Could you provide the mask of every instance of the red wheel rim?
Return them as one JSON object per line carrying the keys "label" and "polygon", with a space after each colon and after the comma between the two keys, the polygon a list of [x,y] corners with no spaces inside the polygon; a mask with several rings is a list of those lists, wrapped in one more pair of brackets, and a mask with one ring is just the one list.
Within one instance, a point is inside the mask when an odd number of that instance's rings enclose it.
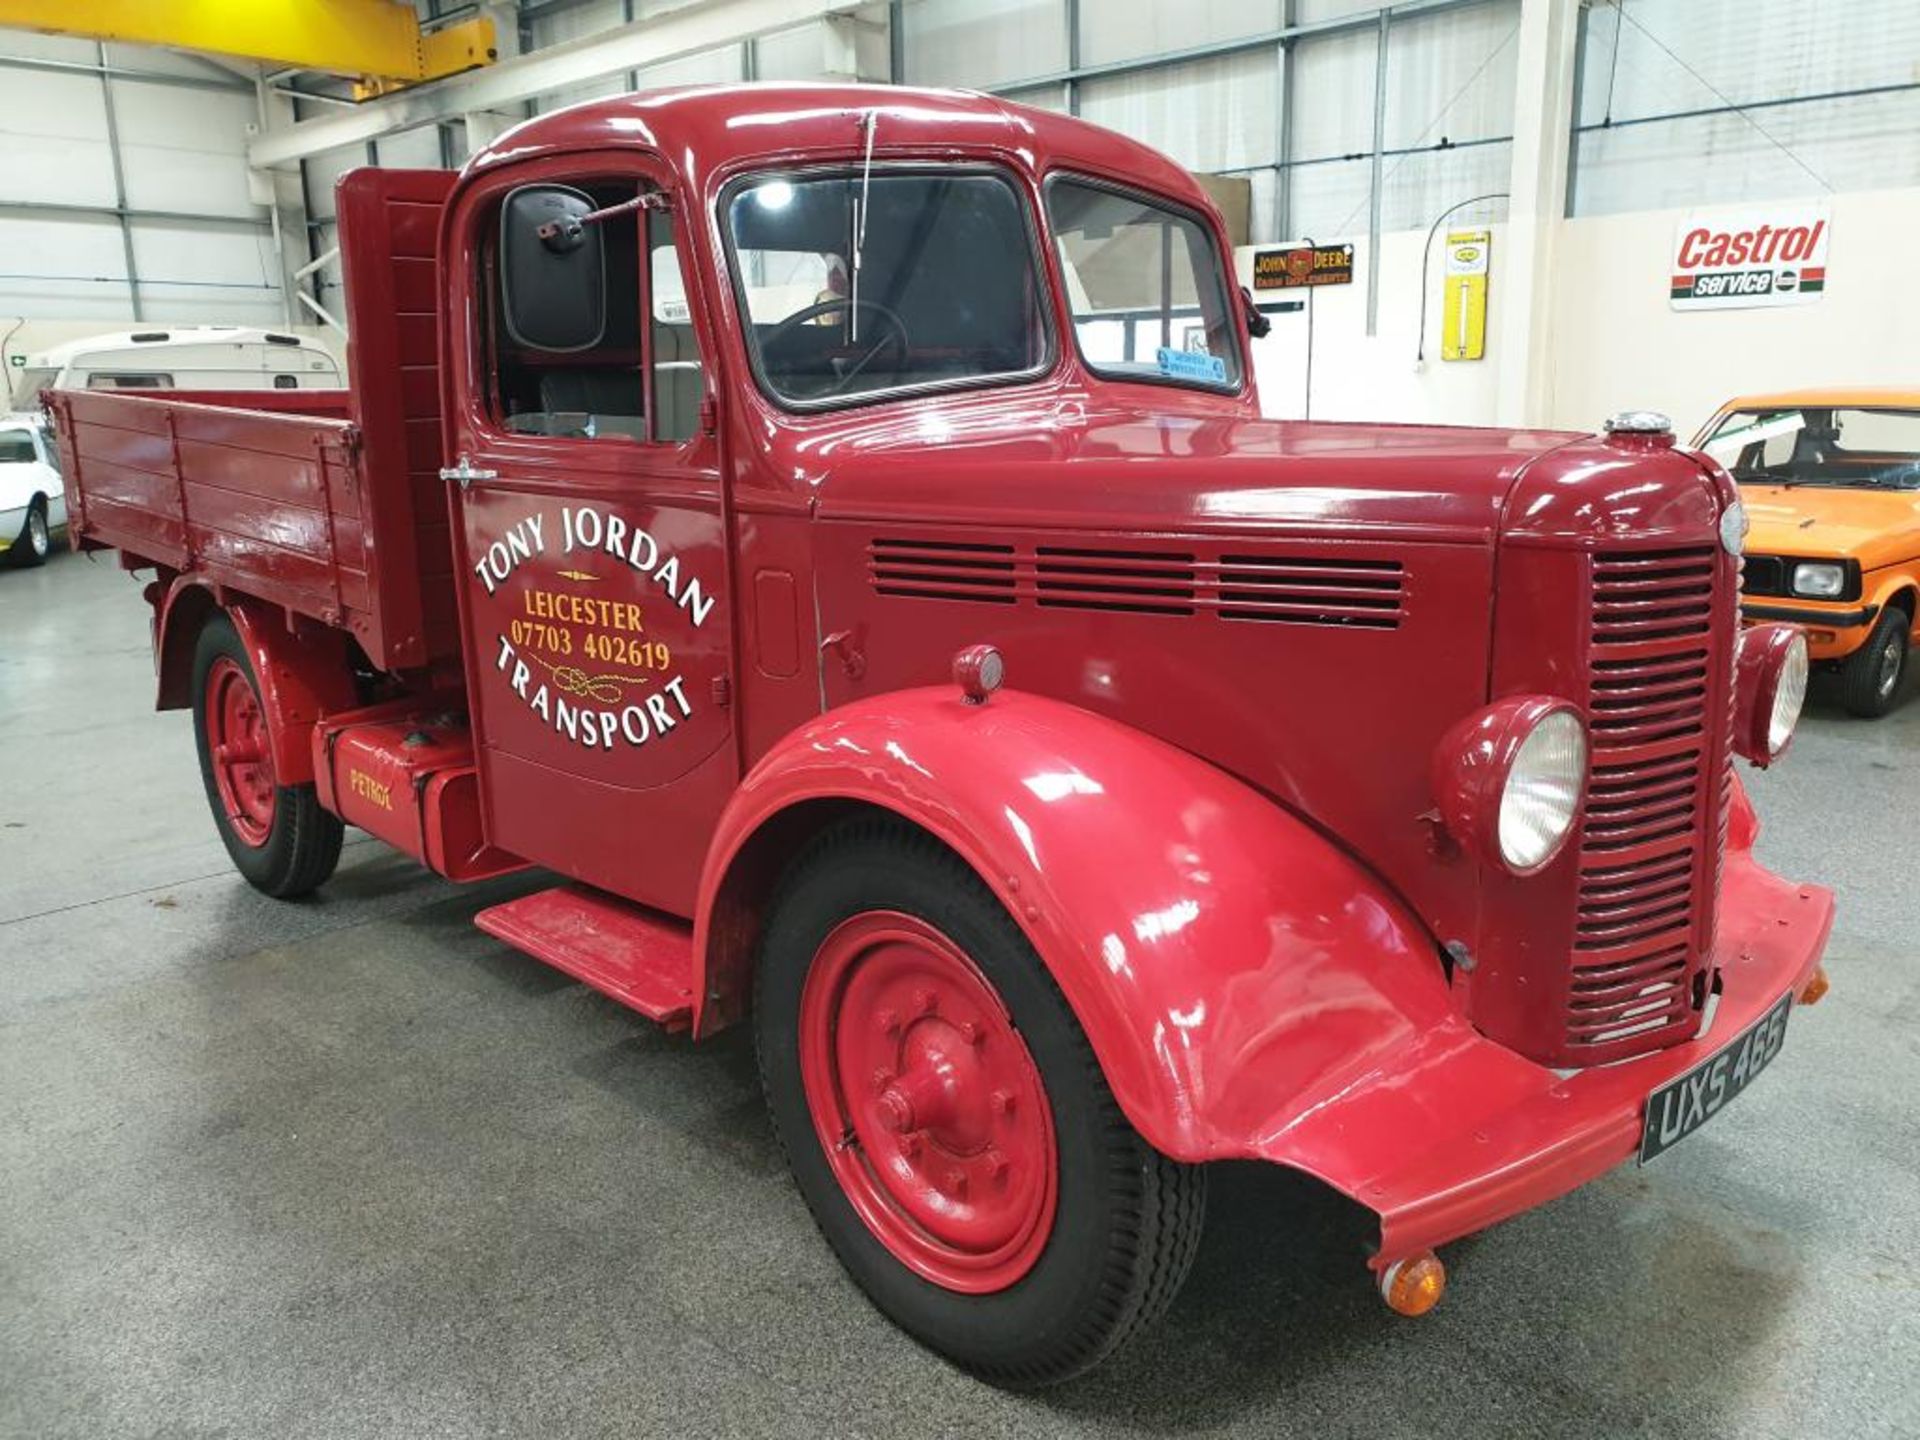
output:
{"label": "red wheel rim", "polygon": [[258,849],[267,843],[275,814],[276,786],[265,717],[251,679],[237,661],[223,655],[215,660],[208,674],[204,710],[207,742],[217,795],[233,830],[245,844]]}
{"label": "red wheel rim", "polygon": [[894,1256],[920,1276],[949,1290],[977,1294],[1005,1289],[1030,1271],[1050,1237],[1057,1199],[1058,1161],[1051,1112],[1038,1068],[996,991],[966,955],[935,927],[903,913],[871,912],[848,919],[828,935],[814,958],[801,998],[799,1054],[806,1099],[821,1145],[840,1186],[866,1225]]}

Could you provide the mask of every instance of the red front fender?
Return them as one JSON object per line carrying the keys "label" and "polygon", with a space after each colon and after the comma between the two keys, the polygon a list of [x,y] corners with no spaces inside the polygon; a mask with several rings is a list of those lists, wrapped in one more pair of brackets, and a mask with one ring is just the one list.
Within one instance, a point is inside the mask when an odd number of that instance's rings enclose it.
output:
{"label": "red front fender", "polygon": [[833,711],[787,738],[757,765],[725,813],[704,871],[695,949],[705,967],[697,1025],[709,1030],[748,977],[758,899],[778,862],[819,818],[813,808],[852,802],[891,809],[936,835],[975,867],[1019,922],[1078,1015],[1124,1113],[1151,1144],[1175,1159],[1260,1158],[1311,1173],[1379,1214],[1379,1268],[1563,1193],[1632,1156],[1646,1095],[1726,1044],[1784,993],[1807,986],[1833,920],[1831,895],[1771,877],[1752,860],[1753,813],[1737,787],[1715,949],[1725,994],[1702,1036],[1630,1062],[1565,1074],[1541,1067],[1477,1033],[1454,1009],[1432,941],[1372,874],[1294,816],[1213,766],[1120,724],[1055,701],[1006,692],[975,708],[944,688],[886,694]]}
{"label": "red front fender", "polygon": [[695,948],[705,965],[697,1027],[714,1028],[706,1011],[735,982],[750,939],[725,893],[754,837],[812,801],[855,801],[894,811],[939,837],[978,871],[1021,925],[1080,1019],[1120,1105],[1142,1135],[1166,1155],[1189,1162],[1238,1156],[1288,1160],[1350,1189],[1356,1177],[1346,1157],[1290,1148],[1279,1132],[1360,1082],[1444,1037],[1469,1035],[1453,1010],[1435,945],[1373,875],[1291,814],[1219,769],[1141,732],[1060,702],[1004,691],[982,706],[966,705],[951,688],[891,693],[834,710],[785,739],[756,765],[725,813],[704,870]]}

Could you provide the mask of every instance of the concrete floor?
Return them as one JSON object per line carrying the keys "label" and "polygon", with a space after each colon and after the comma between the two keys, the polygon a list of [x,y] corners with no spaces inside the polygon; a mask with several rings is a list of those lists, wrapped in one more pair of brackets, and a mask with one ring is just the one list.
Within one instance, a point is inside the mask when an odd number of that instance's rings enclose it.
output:
{"label": "concrete floor", "polygon": [[1398,1322],[1376,1301],[1357,1260],[1320,1244],[1342,1213],[1281,1174],[1224,1172],[1194,1278],[1150,1345],[1071,1387],[1038,1397],[1008,1397],[956,1373],[885,1324],[841,1275],[787,1180],[758,1101],[749,1047],[738,1034],[695,1048],[472,929],[473,911],[529,882],[456,890],[362,837],[318,900],[288,906],[259,898],[230,871],[205,812],[186,715],[151,713],[146,617],[135,586],[109,564],[63,554],[42,571],[0,575],[0,1435],[19,1436],[902,1435],[1617,1436],[1868,1437],[1920,1435],[1920,961],[1916,961],[1915,817],[1920,814],[1920,698],[1879,724],[1815,708],[1787,765],[1754,781],[1770,863],[1842,890],[1829,1000],[1793,1019],[1786,1054],[1741,1102],[1675,1152],[1447,1250],[1453,1293],[1430,1319]]}

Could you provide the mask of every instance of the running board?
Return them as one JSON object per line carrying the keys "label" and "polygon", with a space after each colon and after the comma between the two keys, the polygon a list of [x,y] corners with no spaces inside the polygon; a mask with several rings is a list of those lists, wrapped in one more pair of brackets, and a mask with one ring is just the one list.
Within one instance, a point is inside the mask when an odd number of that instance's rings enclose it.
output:
{"label": "running board", "polygon": [[479,929],[601,991],[672,1031],[688,1027],[692,1009],[693,950],[691,925],[583,885],[565,885],[482,910],[474,919]]}

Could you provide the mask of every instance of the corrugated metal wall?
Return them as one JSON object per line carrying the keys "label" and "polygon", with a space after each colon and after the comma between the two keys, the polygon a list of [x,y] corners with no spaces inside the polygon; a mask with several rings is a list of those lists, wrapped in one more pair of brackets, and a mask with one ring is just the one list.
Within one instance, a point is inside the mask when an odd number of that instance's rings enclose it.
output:
{"label": "corrugated metal wall", "polygon": [[[901,80],[995,90],[1028,103],[1073,111],[1162,148],[1193,169],[1246,175],[1253,185],[1253,239],[1353,236],[1369,227],[1380,27],[1374,0],[906,0],[862,10],[851,57],[823,24],[541,97],[530,111],[654,85],[890,74],[890,16],[899,14]],[[88,43],[0,32],[0,70],[9,103],[0,108],[0,312],[127,318],[193,320],[273,323],[283,319],[266,212],[249,201],[242,149],[257,105],[248,81],[200,59],[108,46]],[[1920,4],[1913,0],[1597,0],[1583,10],[1569,214],[1920,184]],[[1420,228],[1448,204],[1507,187],[1520,0],[1444,0],[1390,15],[1381,131],[1381,230]],[[352,165],[456,165],[466,158],[463,128],[443,124],[308,161],[303,181],[313,234],[288,238],[297,256],[331,246],[332,182]],[[662,0],[526,0],[515,43],[540,49],[674,7]]]}
{"label": "corrugated metal wall", "polygon": [[248,127],[257,117],[253,82],[204,61],[148,50],[6,31],[0,41],[0,314],[179,322],[274,324],[285,318],[267,210],[250,202],[243,156]]}
{"label": "corrugated metal wall", "polygon": [[1584,20],[1570,213],[1581,215],[1920,184],[1920,4],[1913,0],[1850,0],[1846,3],[1802,3],[1798,0],[1632,0],[1590,8]]}

